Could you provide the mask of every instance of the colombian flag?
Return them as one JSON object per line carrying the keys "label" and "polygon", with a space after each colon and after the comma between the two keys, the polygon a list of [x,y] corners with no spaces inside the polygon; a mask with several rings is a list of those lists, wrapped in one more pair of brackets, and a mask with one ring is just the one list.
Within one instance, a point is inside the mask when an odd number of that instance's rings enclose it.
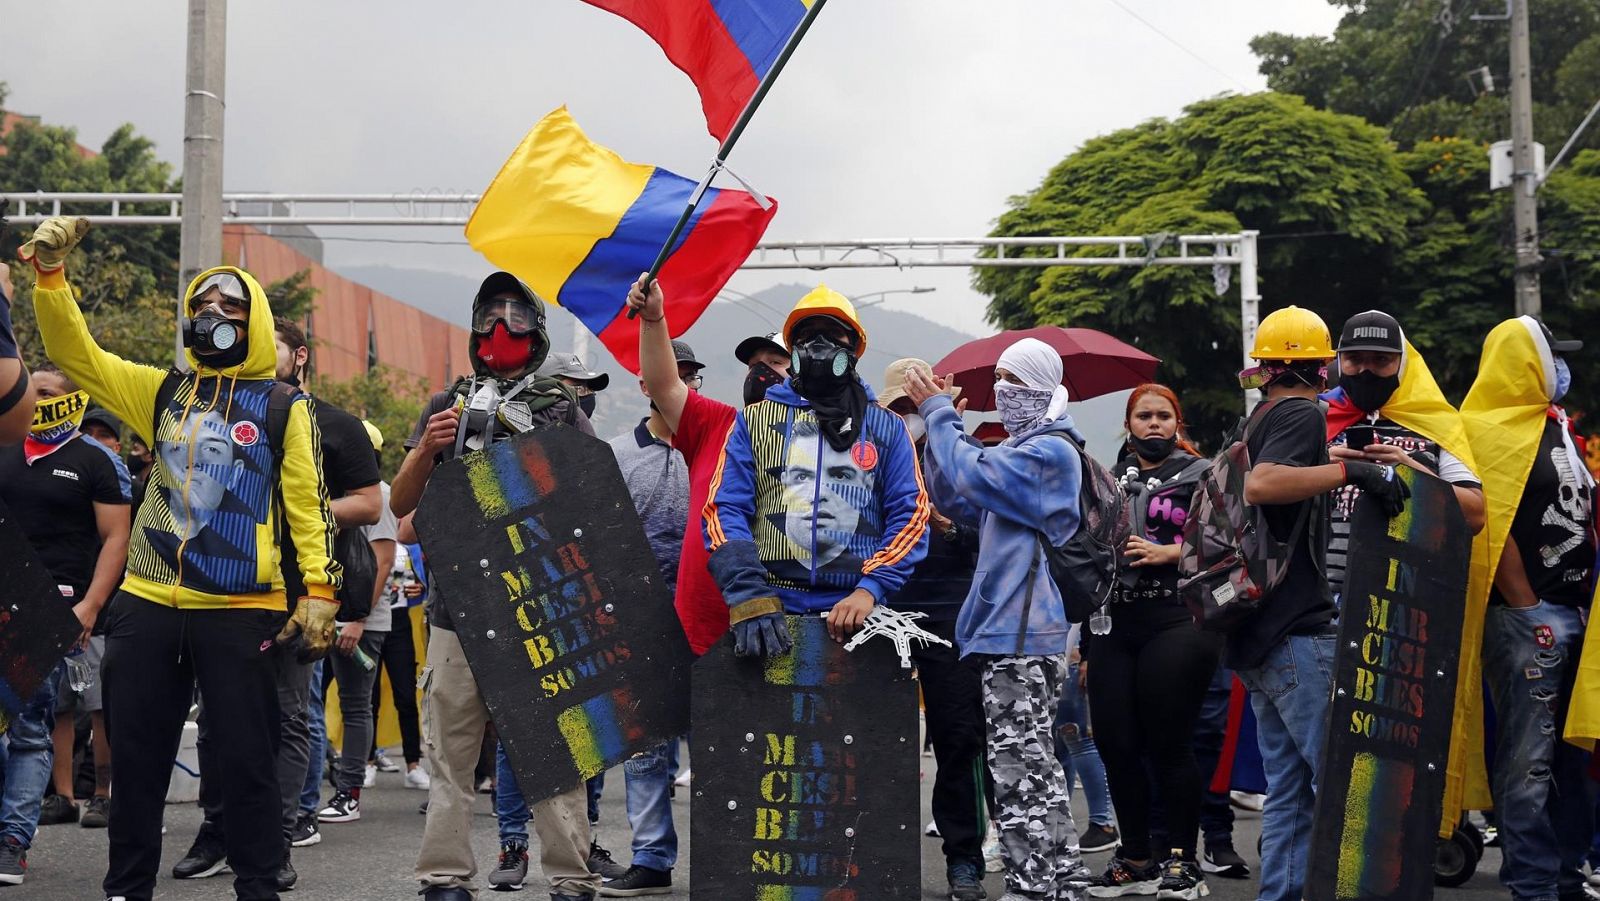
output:
{"label": "colombian flag", "polygon": [[[625,300],[629,285],[651,266],[694,191],[697,183],[658,167],[628,163],[612,151],[589,140],[563,106],[548,115],[529,132],[480,199],[465,229],[469,244],[493,264],[518,276],[545,300],[565,308],[579,318],[629,371],[638,371],[638,320],[627,318]],[[758,243],[776,210],[776,201],[765,211],[747,191],[709,188],[658,275],[668,297],[667,316],[674,337],[688,330]]]}
{"label": "colombian flag", "polygon": [[739,116],[815,0],[585,0],[592,5],[617,14],[640,28],[661,46],[671,62],[688,75],[700,93],[709,132],[720,141],[725,140]]}

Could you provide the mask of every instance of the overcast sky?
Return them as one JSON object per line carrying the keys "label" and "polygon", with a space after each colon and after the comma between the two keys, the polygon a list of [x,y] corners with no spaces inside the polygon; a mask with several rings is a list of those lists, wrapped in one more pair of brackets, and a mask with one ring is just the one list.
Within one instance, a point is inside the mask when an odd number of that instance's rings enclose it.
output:
{"label": "overcast sky", "polygon": [[[966,237],[986,234],[1010,195],[1034,188],[1050,166],[1091,136],[1180,111],[1185,104],[1216,93],[1264,88],[1246,43],[1260,32],[1329,33],[1339,13],[1324,0],[896,0],[831,0],[734,152],[731,166],[781,204],[768,239]],[[229,10],[225,184],[228,190],[342,193],[481,192],[532,123],[564,103],[592,138],[627,157],[698,177],[715,152],[691,84],[643,34],[619,18],[574,0],[504,2],[235,0]],[[96,147],[123,121],[155,140],[162,158],[181,163],[186,3],[85,0],[55,4],[0,0],[4,32],[0,79],[10,84],[9,108],[78,128],[81,142]],[[835,273],[740,273],[729,287],[749,292],[778,282],[823,279],[848,294],[928,285],[937,293],[890,298],[890,304],[972,332],[985,332],[982,297],[969,290],[967,270],[877,270]],[[328,263],[378,263],[481,274],[486,265],[466,246],[328,241]],[[319,230],[324,236],[461,241],[459,229]],[[1187,53],[1134,17],[1134,12],[1182,44]]]}

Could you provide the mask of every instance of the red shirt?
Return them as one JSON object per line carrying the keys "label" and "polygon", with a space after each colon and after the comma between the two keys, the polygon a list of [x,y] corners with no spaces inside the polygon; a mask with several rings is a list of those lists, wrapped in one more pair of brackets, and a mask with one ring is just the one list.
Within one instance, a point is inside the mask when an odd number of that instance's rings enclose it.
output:
{"label": "red shirt", "polygon": [[728,609],[718,586],[708,570],[709,555],[702,532],[702,513],[709,499],[710,485],[737,412],[736,408],[689,390],[673,441],[673,447],[679,450],[687,463],[689,479],[689,515],[684,537],[676,587],[675,606],[693,652],[698,656],[709,650],[729,628]]}

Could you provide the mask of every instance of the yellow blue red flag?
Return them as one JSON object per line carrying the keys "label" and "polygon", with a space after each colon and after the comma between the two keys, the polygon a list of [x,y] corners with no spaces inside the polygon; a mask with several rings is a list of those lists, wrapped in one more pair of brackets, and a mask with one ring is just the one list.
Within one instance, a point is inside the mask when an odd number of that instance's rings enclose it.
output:
{"label": "yellow blue red flag", "polygon": [[[532,128],[484,193],[465,228],[468,243],[493,264],[518,276],[545,300],[573,312],[630,371],[638,371],[638,321],[625,316],[627,290],[640,273],[649,270],[698,184],[659,167],[627,162],[612,151],[589,140],[564,107],[553,111]],[[777,209],[771,197],[766,209],[747,191],[708,188],[658,275],[668,297],[667,316],[674,337],[688,329],[756,246]]]}

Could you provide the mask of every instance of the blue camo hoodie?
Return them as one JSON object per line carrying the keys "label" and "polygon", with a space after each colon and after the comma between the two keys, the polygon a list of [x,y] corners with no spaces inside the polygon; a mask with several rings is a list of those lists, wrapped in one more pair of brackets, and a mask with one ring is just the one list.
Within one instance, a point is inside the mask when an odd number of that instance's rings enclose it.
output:
{"label": "blue camo hoodie", "polygon": [[744,408],[736,417],[711,483],[701,525],[711,556],[708,565],[730,607],[756,598],[777,596],[792,615],[827,610],[857,587],[865,590],[879,603],[902,586],[926,553],[930,509],[912,439],[901,417],[869,402],[860,436],[849,451],[834,451],[822,436],[810,404],[786,382],[769,389],[765,400]]}
{"label": "blue camo hoodie", "polygon": [[[1048,656],[1067,652],[1069,627],[1058,588],[1050,577],[1039,539],[1040,532],[1055,546],[1073,536],[1079,525],[1080,459],[1065,438],[1083,442],[1068,414],[988,449],[966,442],[961,419],[948,396],[936,395],[919,406],[926,423],[929,489],[934,506],[953,521],[979,528],[979,553],[972,584],[957,620],[956,638],[963,657],[972,654],[1004,656]],[[1027,587],[1030,568],[1034,571],[1031,598]]]}

